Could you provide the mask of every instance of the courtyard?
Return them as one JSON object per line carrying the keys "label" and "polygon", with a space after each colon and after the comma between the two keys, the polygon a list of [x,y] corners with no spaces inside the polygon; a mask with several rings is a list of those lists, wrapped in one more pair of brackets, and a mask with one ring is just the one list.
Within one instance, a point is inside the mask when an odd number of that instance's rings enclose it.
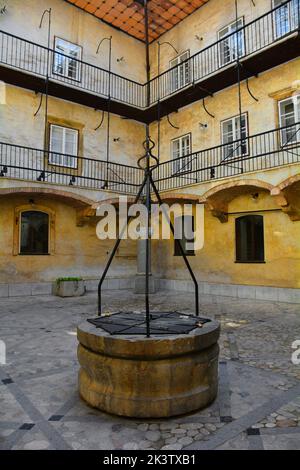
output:
{"label": "courtyard", "polygon": [[[193,414],[165,420],[132,420],[108,415],[89,407],[80,399],[77,389],[78,362],[76,356],[77,343],[76,332],[77,325],[96,315],[97,298],[94,292],[77,299],[63,299],[52,296],[20,297],[1,299],[0,313],[1,327],[0,339],[6,343],[6,365],[0,366],[0,449],[99,450],[197,450],[226,449],[259,450],[280,449],[291,450],[300,449],[300,366],[292,363],[292,344],[300,338],[299,305],[293,304],[202,295],[200,299],[201,310],[199,315],[207,315],[221,322],[219,377],[219,395],[210,407]],[[130,291],[105,291],[104,296],[104,310],[116,311],[124,309],[143,310],[144,296],[133,295]],[[193,295],[166,291],[154,294],[151,299],[153,311],[169,307],[187,312],[193,312]]]}

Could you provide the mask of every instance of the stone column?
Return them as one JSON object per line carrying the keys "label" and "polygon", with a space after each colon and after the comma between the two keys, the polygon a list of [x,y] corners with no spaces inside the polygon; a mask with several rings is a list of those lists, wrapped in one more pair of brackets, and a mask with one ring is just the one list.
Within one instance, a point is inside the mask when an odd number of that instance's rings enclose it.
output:
{"label": "stone column", "polygon": [[[137,272],[135,280],[135,287],[134,291],[138,294],[145,294],[146,284],[146,248],[147,240],[142,239],[137,241]],[[150,262],[150,266],[149,289],[149,293],[153,293],[156,292],[156,281],[151,272],[151,248],[149,255]]]}

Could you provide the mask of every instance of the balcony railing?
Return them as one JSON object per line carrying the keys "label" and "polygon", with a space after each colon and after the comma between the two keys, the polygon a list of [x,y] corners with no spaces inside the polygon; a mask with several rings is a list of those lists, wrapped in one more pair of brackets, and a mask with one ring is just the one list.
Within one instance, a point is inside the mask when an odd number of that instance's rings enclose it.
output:
{"label": "balcony railing", "polygon": [[211,75],[231,65],[239,59],[241,62],[247,57],[279,41],[297,31],[299,27],[300,15],[300,0],[290,0],[277,7],[246,25],[240,28],[170,69],[161,74],[150,81],[151,93],[150,91],[151,104],[155,104],[157,101],[162,100],[178,92],[183,89],[199,82],[205,79]]}
{"label": "balcony railing", "polygon": [[[143,177],[142,171],[135,167],[90,158],[78,157],[50,152],[43,150],[0,142],[0,177],[46,183],[90,189],[91,190],[99,190],[103,189],[126,194],[136,194]],[[56,165],[50,164],[54,161],[66,162],[69,166]]]}
{"label": "balcony railing", "polygon": [[[199,82],[233,64],[238,59],[242,61],[247,57],[289,36],[299,29],[300,9],[300,0],[289,0],[260,17],[195,54],[185,61],[154,78],[150,82],[150,106],[171,96],[190,86]],[[31,74],[44,78],[48,76],[51,81],[62,82],[66,85],[75,88],[106,98],[110,95],[112,99],[140,109],[146,109],[148,102],[147,92],[149,83],[142,84],[113,73],[109,76],[109,72],[99,67],[66,55],[62,53],[0,30],[0,63],[16,69],[23,70]],[[60,69],[59,64],[65,60],[71,65]]]}
{"label": "balcony railing", "polygon": [[[196,152],[184,157],[160,163],[159,167],[153,171],[153,177],[160,191],[171,190],[203,182],[236,176],[251,172],[255,172],[290,164],[300,163],[300,122],[289,126],[283,127],[258,134],[229,143]],[[130,166],[89,158],[77,157],[6,143],[0,143],[0,177],[69,186],[94,190],[110,190],[118,193],[129,194],[136,194],[143,180],[143,171],[137,167]],[[53,161],[69,164],[69,167],[53,165]]]}
{"label": "balcony railing", "polygon": [[[16,69],[23,70],[31,74],[46,78],[48,76],[51,81],[62,82],[68,86],[81,89],[90,93],[106,98],[110,96],[114,100],[139,108],[145,108],[145,100],[144,85],[114,73],[109,74],[108,71],[96,66],[66,55],[62,53],[16,36],[0,30],[0,62],[8,66]],[[60,70],[60,65],[63,60],[68,60],[69,65],[66,69]]]}
{"label": "balcony railing", "polygon": [[221,145],[190,154],[186,156],[161,163],[158,168],[154,170],[153,177],[160,191],[176,189],[182,187],[207,181],[211,181],[222,178],[232,177],[246,173],[261,171],[284,165],[296,163],[300,163],[300,123],[292,125],[250,136],[244,139]]}

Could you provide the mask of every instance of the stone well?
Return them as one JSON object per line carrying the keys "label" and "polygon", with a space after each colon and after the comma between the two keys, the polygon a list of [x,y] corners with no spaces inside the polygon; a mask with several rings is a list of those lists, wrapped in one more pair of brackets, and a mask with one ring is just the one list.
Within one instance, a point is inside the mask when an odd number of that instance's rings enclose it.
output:
{"label": "stone well", "polygon": [[78,351],[78,358],[81,367],[79,373],[79,391],[81,396],[89,405],[109,413],[123,416],[139,418],[162,418],[180,415],[192,412],[205,407],[211,403],[216,397],[218,388],[218,360],[219,348],[217,343],[220,332],[220,327],[218,322],[212,320],[200,327],[195,328],[187,334],[174,335],[152,335],[149,339],[144,336],[122,335],[111,335],[103,329],[86,322],[80,325],[77,332],[79,342]]}

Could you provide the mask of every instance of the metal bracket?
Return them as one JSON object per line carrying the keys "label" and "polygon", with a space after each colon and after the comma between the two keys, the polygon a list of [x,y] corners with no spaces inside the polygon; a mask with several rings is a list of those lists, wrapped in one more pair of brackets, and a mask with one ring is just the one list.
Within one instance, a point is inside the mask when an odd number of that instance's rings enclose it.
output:
{"label": "metal bracket", "polygon": [[206,109],[205,99],[204,97],[202,101],[203,107],[206,112],[210,117],[215,118],[215,115],[214,115],[208,111],[207,107]]}
{"label": "metal bracket", "polygon": [[249,80],[247,77],[246,82],[248,92],[253,99],[257,102],[259,102],[259,99],[254,96],[250,89],[249,84]]}
{"label": "metal bracket", "polygon": [[39,26],[39,29],[43,28],[42,27],[43,22],[45,14],[48,13],[51,17],[51,8],[49,9],[44,10],[43,14],[42,14]]}
{"label": "metal bracket", "polygon": [[43,96],[44,96],[42,92],[41,95],[39,105],[35,113],[34,112],[34,117],[36,117],[40,110],[43,102]]}
{"label": "metal bracket", "polygon": [[101,128],[102,125],[104,121],[104,111],[102,111],[102,115],[100,123],[94,130],[95,131],[96,131],[100,128]]}
{"label": "metal bracket", "polygon": [[167,115],[167,118],[168,122],[172,128],[173,126],[173,128],[178,130],[181,128],[179,127],[174,125],[170,120],[169,115]]}

